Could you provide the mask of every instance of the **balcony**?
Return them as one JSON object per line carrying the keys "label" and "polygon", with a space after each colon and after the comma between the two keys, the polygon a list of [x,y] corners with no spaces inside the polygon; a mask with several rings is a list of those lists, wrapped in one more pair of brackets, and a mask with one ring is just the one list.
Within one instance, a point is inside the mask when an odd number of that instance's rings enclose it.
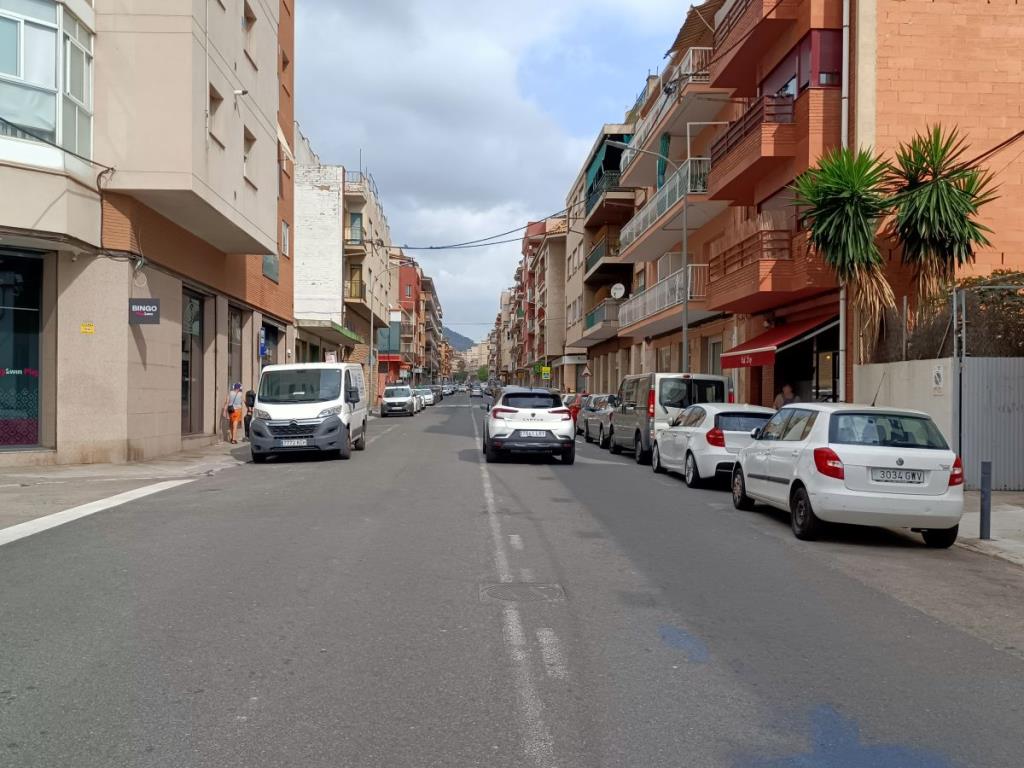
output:
{"label": "balcony", "polygon": [[619,316],[620,300],[609,298],[599,304],[585,315],[583,332],[579,344],[583,346],[591,346],[613,337],[617,334],[619,326],[618,320]]}
{"label": "balcony", "polygon": [[416,326],[411,323],[400,323],[400,333],[401,337],[406,338],[410,338],[415,337],[416,331]]}
{"label": "balcony", "polygon": [[713,250],[709,267],[710,309],[749,314],[761,312],[809,296],[835,288],[837,284],[833,275],[821,259],[808,248],[806,235],[792,231],[788,217],[784,212],[763,212],[758,218],[739,227],[726,238],[718,249]]}
{"label": "balcony", "polygon": [[346,250],[353,250],[361,252],[365,251],[364,230],[360,227],[345,227],[343,231],[344,246]]}
{"label": "balcony", "polygon": [[361,280],[347,280],[344,286],[344,295],[346,299],[366,301],[366,284]]}
{"label": "balcony", "polygon": [[610,224],[620,225],[631,216],[635,193],[632,189],[620,186],[620,172],[606,170],[589,191],[586,198],[583,225],[587,227],[598,227]]}
{"label": "balcony", "polygon": [[666,67],[657,81],[654,92],[649,98],[653,103],[636,124],[629,148],[623,151],[620,163],[622,182],[634,186],[653,186],[656,179],[657,157],[636,150],[654,150],[655,139],[665,133],[675,136],[685,136],[687,123],[714,120],[722,105],[716,98],[707,98],[712,92],[709,86],[709,67],[714,49],[703,47],[689,48],[679,65]]}
{"label": "balcony", "polygon": [[798,131],[794,123],[794,98],[789,95],[761,97],[755,100],[740,118],[730,124],[711,146],[711,170],[707,180],[710,197],[715,200],[728,200],[737,204],[752,205],[756,201],[758,184],[779,167],[795,157]]}
{"label": "balcony", "polygon": [[682,217],[684,205],[688,206],[687,225],[691,231],[700,228],[725,208],[725,203],[711,202],[706,196],[712,160],[704,157],[694,157],[687,160],[666,179],[665,183],[621,230],[620,239],[622,261],[628,263],[650,260],[658,257],[681,240],[683,226]]}
{"label": "balcony", "polygon": [[[666,332],[681,327],[681,307],[684,297],[684,270],[679,270],[656,283],[646,290],[621,303],[618,317],[621,336],[643,337]],[[692,323],[712,316],[704,300],[708,294],[708,264],[698,264],[688,265],[689,283],[689,318]]]}
{"label": "balcony", "polygon": [[771,70],[777,62],[764,59],[772,53],[789,50],[811,29],[842,28],[842,4],[837,0],[737,0],[717,27],[714,40],[716,54],[710,66],[710,83],[712,87],[732,89],[734,96],[748,97],[755,95],[760,75]]}

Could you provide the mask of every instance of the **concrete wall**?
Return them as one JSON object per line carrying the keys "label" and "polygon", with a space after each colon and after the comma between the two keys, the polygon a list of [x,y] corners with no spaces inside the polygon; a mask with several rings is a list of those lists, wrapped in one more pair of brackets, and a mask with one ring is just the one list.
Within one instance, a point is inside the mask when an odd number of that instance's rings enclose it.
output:
{"label": "concrete wall", "polygon": [[91,245],[99,245],[100,219],[100,206],[95,184],[95,174],[89,166],[73,159],[65,166],[62,151],[52,147],[19,140],[0,137],[0,190],[17,190],[17,194],[4,194],[0,210],[0,226],[66,235]]}
{"label": "concrete wall", "polygon": [[920,360],[854,366],[854,387],[860,403],[870,403],[877,393],[876,405],[917,409],[928,413],[950,443],[955,444],[954,397],[953,367],[951,358]]}
{"label": "concrete wall", "polygon": [[321,320],[330,319],[341,324],[343,315],[343,187],[344,169],[339,166],[295,166],[295,228],[298,234],[295,244],[295,312],[297,317]]}

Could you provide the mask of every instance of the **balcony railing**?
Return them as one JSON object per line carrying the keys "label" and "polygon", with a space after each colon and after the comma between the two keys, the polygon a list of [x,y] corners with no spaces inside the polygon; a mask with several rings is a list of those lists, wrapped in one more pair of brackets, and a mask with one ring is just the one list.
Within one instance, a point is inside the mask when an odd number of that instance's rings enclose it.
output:
{"label": "balcony railing", "polygon": [[754,0],[736,0],[726,15],[717,26],[714,35],[714,39],[715,47],[720,49],[739,20],[750,6]]}
{"label": "balcony railing", "polygon": [[759,130],[764,123],[788,124],[793,122],[794,112],[794,98],[790,95],[772,95],[757,98],[741,117],[730,125],[725,132],[714,141],[710,149],[711,163],[716,163],[749,135]]}
{"label": "balcony railing", "polygon": [[599,323],[617,321],[619,317],[619,311],[620,301],[616,299],[606,299],[601,303],[585,315],[584,324],[584,330],[590,329]]}
{"label": "balcony railing", "polygon": [[346,245],[360,245],[364,244],[364,233],[362,227],[349,228],[351,227],[345,227],[343,234],[344,240]]}
{"label": "balcony railing", "polygon": [[[623,302],[620,307],[618,317],[621,328],[642,320],[668,308],[682,303],[684,296],[684,270],[679,270],[656,283],[645,291]],[[707,295],[708,277],[708,264],[692,264],[688,266],[689,276],[689,300],[704,299]]]}
{"label": "balcony railing", "polygon": [[642,148],[649,138],[652,131],[669,106],[675,101],[684,86],[692,82],[708,83],[709,79],[709,68],[713,55],[713,48],[694,47],[689,49],[680,64],[674,68],[669,67],[664,70],[657,85],[660,91],[655,104],[651,109],[637,124],[628,149],[624,150],[620,162],[620,171],[624,172],[639,154],[634,148]]}
{"label": "balcony railing", "polygon": [[360,280],[350,280],[345,282],[344,294],[346,299],[361,300],[366,301],[366,284]]}
{"label": "balcony railing", "polygon": [[699,194],[707,192],[707,182],[712,160],[694,156],[681,165],[678,170],[669,176],[665,183],[622,229],[620,235],[621,248],[626,248],[651,227],[655,221],[687,194]]}
{"label": "balcony railing", "polygon": [[620,175],[619,171],[604,171],[603,175],[595,184],[587,196],[586,203],[586,214],[589,214],[597,204],[603,194],[618,187],[620,179]]}
{"label": "balcony railing", "polygon": [[585,263],[585,273],[590,272],[604,257],[614,257],[618,255],[620,250],[620,240],[618,235],[611,235],[602,238],[598,243],[594,245],[588,254]]}
{"label": "balcony railing", "polygon": [[729,240],[723,243],[722,249],[712,255],[709,270],[709,278],[715,282],[743,268],[762,261],[787,260],[791,258],[793,232],[786,212],[768,211],[760,214],[757,219],[747,223],[736,231]]}
{"label": "balcony railing", "polygon": [[411,337],[415,336],[416,330],[416,325],[409,323],[402,323],[400,326],[400,333],[402,337]]}

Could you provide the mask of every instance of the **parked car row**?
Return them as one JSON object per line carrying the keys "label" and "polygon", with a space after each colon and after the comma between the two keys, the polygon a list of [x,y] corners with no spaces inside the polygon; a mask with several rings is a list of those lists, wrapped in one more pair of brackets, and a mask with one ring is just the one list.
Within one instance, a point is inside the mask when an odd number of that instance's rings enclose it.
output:
{"label": "parked car row", "polygon": [[802,539],[815,539],[825,522],[904,528],[921,533],[927,546],[946,549],[956,541],[963,505],[963,465],[930,417],[924,412],[840,403],[793,403],[778,409],[730,403],[727,389],[719,389],[715,377],[679,374],[648,374],[625,377],[616,394],[596,394],[580,397],[575,426],[577,433],[615,454],[629,448],[638,464],[650,463],[654,472],[678,471],[691,489],[715,482],[731,490],[734,507],[748,511],[757,502],[789,512],[794,535]]}

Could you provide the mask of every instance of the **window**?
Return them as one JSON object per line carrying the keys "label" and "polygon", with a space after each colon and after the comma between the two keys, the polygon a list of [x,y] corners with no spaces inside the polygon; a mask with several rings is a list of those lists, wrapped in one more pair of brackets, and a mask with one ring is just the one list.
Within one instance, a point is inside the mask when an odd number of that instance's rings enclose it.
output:
{"label": "window", "polygon": [[681,422],[681,426],[688,427],[697,427],[702,423],[706,415],[706,411],[702,408],[695,406],[688,408],[685,412],[685,416]]}
{"label": "window", "polygon": [[243,47],[248,57],[255,67],[256,63],[252,53],[255,41],[254,36],[254,32],[257,19],[248,0],[243,3],[242,29],[244,34]]}
{"label": "window", "polygon": [[342,395],[342,373],[339,369],[327,368],[303,368],[299,369],[264,371],[260,381],[258,400],[269,403],[311,403],[338,400]]}
{"label": "window", "polygon": [[37,445],[40,441],[40,355],[41,313],[43,293],[43,259],[25,255],[15,255],[0,251],[0,340],[0,371],[6,375],[0,375],[0,448]]}
{"label": "window", "polygon": [[846,412],[833,414],[829,426],[829,442],[857,445],[871,445],[883,447],[947,450],[948,446],[941,433],[929,417],[906,414],[868,413],[854,413]]}
{"label": "window", "polygon": [[[54,143],[59,140],[58,117],[58,39],[59,23],[56,3],[40,0],[0,0],[0,115],[8,122],[0,123],[0,133],[26,139],[37,138]],[[91,52],[91,35],[83,29],[82,36]],[[63,19],[77,27],[74,17],[65,13]],[[84,99],[89,97],[89,89],[83,89],[81,95]]]}
{"label": "window", "polygon": [[412,294],[411,285],[406,284],[405,289],[405,297],[407,298],[411,298]]}
{"label": "window", "polygon": [[793,413],[785,429],[782,440],[789,441],[802,441],[808,436],[816,418],[816,412],[802,409],[793,409]]}
{"label": "window", "polygon": [[712,340],[708,339],[708,358],[707,373],[714,375],[722,375],[721,358],[723,350],[723,340]]}
{"label": "window", "polygon": [[771,414],[747,413],[738,412],[736,413],[722,413],[717,415],[715,419],[715,426],[724,431],[740,432],[747,433],[756,428],[762,428],[770,418]]}
{"label": "window", "polygon": [[513,408],[524,409],[552,409],[562,407],[562,402],[559,396],[555,394],[541,393],[509,393],[504,398],[502,404]]}
{"label": "window", "polygon": [[290,227],[287,221],[282,220],[281,225],[281,250],[283,255],[290,256]]}
{"label": "window", "polygon": [[764,427],[760,436],[760,440],[779,440],[794,409],[783,409],[775,414]]}
{"label": "window", "polygon": [[223,147],[224,145],[221,135],[221,124],[223,120],[223,116],[220,110],[223,103],[223,97],[211,83],[209,86],[208,102],[209,122],[208,129],[211,136]]}
{"label": "window", "polygon": [[228,386],[236,382],[242,382],[242,332],[243,320],[242,311],[235,307],[229,307],[228,314],[227,354],[228,360]]}
{"label": "window", "polygon": [[256,137],[247,127],[243,127],[243,177],[252,184],[253,182],[250,173],[251,167],[256,167],[250,163],[255,159],[253,155],[256,142]]}
{"label": "window", "polygon": [[204,336],[203,319],[204,298],[187,290],[183,292],[182,311],[181,374],[182,378],[181,397],[181,434],[195,434],[203,432],[203,407],[204,375],[203,340]]}
{"label": "window", "polygon": [[[63,17],[64,88],[62,108],[62,132],[61,145],[70,151],[86,157],[91,157],[92,101],[92,35],[68,12],[64,10]],[[45,64],[40,61],[40,68]]]}

